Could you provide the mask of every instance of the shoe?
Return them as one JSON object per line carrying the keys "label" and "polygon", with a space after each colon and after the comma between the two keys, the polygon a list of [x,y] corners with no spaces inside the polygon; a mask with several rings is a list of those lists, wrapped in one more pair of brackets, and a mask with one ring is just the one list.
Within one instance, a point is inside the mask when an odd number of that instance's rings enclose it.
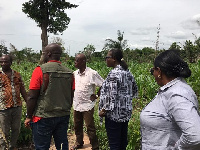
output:
{"label": "shoe", "polygon": [[75,145],[73,146],[72,146],[70,150],[75,150],[79,149],[83,147],[83,145]]}

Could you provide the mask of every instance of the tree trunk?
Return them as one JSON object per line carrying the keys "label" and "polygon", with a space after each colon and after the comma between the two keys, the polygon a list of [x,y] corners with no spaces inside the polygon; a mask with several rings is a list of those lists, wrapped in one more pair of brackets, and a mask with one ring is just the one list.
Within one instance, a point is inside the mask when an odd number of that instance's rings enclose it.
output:
{"label": "tree trunk", "polygon": [[43,51],[48,44],[48,41],[47,32],[49,17],[48,19],[49,14],[48,9],[48,0],[42,0],[40,5],[40,9],[41,8],[43,12],[42,11],[43,17],[43,21],[41,23],[41,28],[42,32],[41,35],[42,45],[42,49]]}
{"label": "tree trunk", "polygon": [[48,44],[47,30],[47,27],[41,27],[42,32],[41,35],[42,45],[42,49],[43,51]]}

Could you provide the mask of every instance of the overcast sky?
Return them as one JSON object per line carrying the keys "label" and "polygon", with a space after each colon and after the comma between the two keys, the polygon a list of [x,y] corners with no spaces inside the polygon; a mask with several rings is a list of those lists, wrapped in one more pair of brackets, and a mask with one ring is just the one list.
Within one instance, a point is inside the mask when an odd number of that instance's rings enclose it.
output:
{"label": "overcast sky", "polygon": [[[180,46],[187,40],[195,41],[195,36],[200,37],[200,25],[196,24],[198,19],[200,22],[200,0],[70,0],[71,3],[79,5],[79,7],[66,11],[71,20],[67,30],[63,32],[63,35],[55,35],[49,34],[49,41],[54,37],[60,37],[65,43],[64,47],[68,50],[70,50],[70,55],[74,56],[74,54],[82,50],[89,44],[95,45],[96,51],[101,51],[105,43],[105,38],[110,38],[116,41],[117,35],[117,29],[124,33],[124,39],[128,40],[129,47],[134,49],[136,48],[151,47],[155,48],[155,44],[157,37],[157,29],[160,23],[160,40],[159,49],[163,48],[167,49],[174,42],[181,42]],[[8,49],[11,42],[19,51],[25,47],[32,48],[37,51],[41,50],[41,38],[40,40],[41,30],[32,19],[28,18],[27,15],[22,12],[22,4],[28,0],[0,0],[0,41],[4,41]]]}

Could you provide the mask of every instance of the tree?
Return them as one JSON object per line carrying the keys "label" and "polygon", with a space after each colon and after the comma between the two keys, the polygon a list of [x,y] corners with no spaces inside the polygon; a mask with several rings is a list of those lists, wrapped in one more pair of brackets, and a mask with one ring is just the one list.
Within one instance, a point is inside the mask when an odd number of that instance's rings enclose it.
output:
{"label": "tree", "polygon": [[186,40],[184,47],[185,56],[190,63],[194,63],[196,61],[197,55],[196,54],[197,50],[194,44],[189,40],[190,41]]}
{"label": "tree", "polygon": [[22,11],[29,17],[34,20],[41,29],[42,31],[41,36],[42,44],[42,48],[43,50],[48,43],[48,39],[47,35],[48,31],[50,33],[57,34],[58,32],[62,33],[67,28],[70,21],[70,19],[64,11],[65,9],[69,9],[78,7],[78,5],[72,4],[63,0],[30,0],[30,1],[23,3]]}
{"label": "tree", "polygon": [[63,54],[65,51],[64,44],[66,43],[61,39],[63,38],[57,37],[52,37],[50,42],[48,43],[56,43],[62,47]]}
{"label": "tree", "polygon": [[48,43],[56,43],[61,46],[62,50],[62,52],[61,59],[65,61],[68,60],[69,60],[69,56],[70,52],[69,51],[65,49],[64,45],[65,43],[62,38],[58,37],[52,37],[50,42]]}
{"label": "tree", "polygon": [[197,59],[200,59],[200,37],[196,39],[195,42],[194,41],[196,48],[197,52],[196,56],[197,54]]}
{"label": "tree", "polygon": [[5,41],[1,41],[0,48],[0,56],[2,56],[2,54],[8,54],[8,50],[6,46],[5,45]]}
{"label": "tree", "polygon": [[119,29],[117,32],[117,36],[118,36],[116,41],[111,39],[106,39],[106,42],[104,46],[103,50],[106,50],[114,48],[119,48],[120,50],[124,50],[128,47],[127,42],[128,41],[123,39],[124,32],[121,32]]}
{"label": "tree", "polygon": [[169,50],[173,49],[180,50],[181,50],[181,47],[175,42],[173,42],[170,47]]}
{"label": "tree", "polygon": [[85,50],[81,53],[84,53],[86,57],[90,62],[91,59],[91,55],[94,53],[95,49],[94,45],[90,44],[89,44],[83,49]]}

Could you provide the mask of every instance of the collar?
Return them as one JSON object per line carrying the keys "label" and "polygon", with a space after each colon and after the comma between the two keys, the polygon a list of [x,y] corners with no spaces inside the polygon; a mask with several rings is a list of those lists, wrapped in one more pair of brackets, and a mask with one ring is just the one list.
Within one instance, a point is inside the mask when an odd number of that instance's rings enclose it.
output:
{"label": "collar", "polygon": [[183,80],[182,78],[178,77],[173,80],[169,82],[165,85],[160,88],[159,91],[163,91],[174,85],[179,82]]}
{"label": "collar", "polygon": [[[3,70],[2,69],[1,67],[0,69],[0,73],[1,73],[5,74]],[[14,72],[15,71],[11,69],[12,75]]]}
{"label": "collar", "polygon": [[61,62],[56,60],[51,60],[47,62],[57,62],[61,64]]}
{"label": "collar", "polygon": [[80,70],[78,68],[78,73],[77,74],[81,76],[81,75],[85,75],[85,74],[88,69],[88,67],[85,67],[87,68],[83,71],[85,72],[80,73]]}
{"label": "collar", "polygon": [[121,65],[118,64],[114,69],[122,69]]}

